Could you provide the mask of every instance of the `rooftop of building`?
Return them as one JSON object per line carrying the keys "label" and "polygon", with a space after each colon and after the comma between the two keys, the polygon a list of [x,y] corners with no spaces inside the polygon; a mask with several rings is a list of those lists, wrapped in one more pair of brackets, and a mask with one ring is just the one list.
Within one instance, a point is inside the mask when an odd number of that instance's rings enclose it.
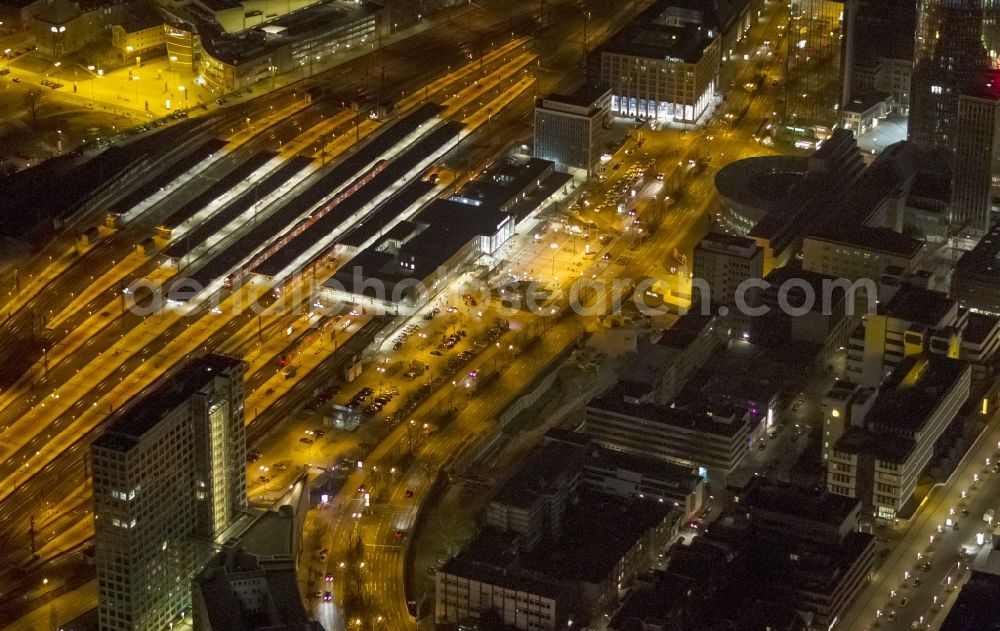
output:
{"label": "rooftop of building", "polygon": [[515,196],[531,186],[533,182],[539,184],[544,175],[554,169],[554,163],[540,158],[531,157],[525,160],[512,158],[501,160],[495,163],[479,176],[467,183],[453,199],[461,197],[471,201],[484,209],[498,211],[509,203]]}
{"label": "rooftop of building", "polygon": [[573,475],[584,452],[579,446],[564,442],[550,441],[534,452],[530,458],[506,481],[493,498],[493,502],[524,508],[530,507],[539,497],[547,494],[559,486],[563,475]]}
{"label": "rooftop of building", "polygon": [[765,211],[777,209],[785,199],[791,196],[793,190],[803,179],[808,171],[808,158],[779,155],[747,158],[731,162],[720,168],[714,177],[714,185],[721,196],[736,203]]}
{"label": "rooftop of building", "polygon": [[1000,285],[1000,223],[995,223],[973,249],[963,254],[956,263],[955,274],[965,276],[977,276],[994,280]]}
{"label": "rooftop of building", "polygon": [[657,346],[680,350],[686,349],[700,337],[706,333],[715,322],[715,315],[705,315],[692,311],[677,319],[671,327],[665,330],[656,342]]}
{"label": "rooftop of building", "polygon": [[610,89],[604,86],[587,83],[576,90],[568,94],[562,94],[554,93],[547,96],[540,100],[573,106],[579,108],[586,108],[592,110],[599,109],[601,100],[608,99],[610,102]]}
{"label": "rooftop of building", "polygon": [[649,479],[655,479],[669,482],[676,486],[688,487],[693,490],[698,484],[700,479],[695,471],[690,468],[647,456],[629,453],[605,447],[595,445],[588,450],[585,466],[594,467],[607,470],[617,470],[638,473]]}
{"label": "rooftop of building", "polygon": [[788,353],[777,354],[769,346],[746,340],[740,340],[715,351],[700,375],[701,379],[693,380],[706,400],[737,400],[753,402],[762,408],[775,397],[781,389],[785,379],[785,373],[790,370],[797,370]]}
{"label": "rooftop of building", "polygon": [[1000,591],[1000,575],[976,571],[972,571],[969,578],[960,591],[947,616],[939,627],[940,631],[1000,631],[1000,599],[996,598]]}
{"label": "rooftop of building", "polygon": [[655,423],[672,426],[676,428],[720,436],[731,437],[746,428],[747,423],[744,419],[744,412],[733,406],[720,405],[711,411],[696,411],[648,403],[629,403],[625,401],[624,392],[625,383],[619,382],[604,395],[588,402],[588,408],[596,409],[638,418]]}
{"label": "rooftop of building", "polygon": [[695,247],[695,252],[701,251],[724,252],[742,256],[755,256],[760,250],[756,242],[750,238],[713,231],[706,235]]}
{"label": "rooftop of building", "polygon": [[751,477],[747,488],[740,495],[740,505],[760,510],[788,515],[797,519],[811,521],[838,528],[858,510],[860,500],[830,493],[825,490],[816,491],[798,485],[760,476]]}
{"label": "rooftop of building", "polygon": [[[373,19],[381,7],[373,2],[356,2],[349,0],[328,0],[313,4],[303,9],[282,16],[252,28],[233,33],[226,33],[219,24],[199,13],[200,18],[191,18],[197,25],[197,30],[205,50],[213,57],[232,65],[238,65],[246,61],[258,58],[286,44],[291,40],[309,37],[319,31],[328,31],[362,20]],[[209,8],[218,11],[239,7],[239,0],[211,0],[212,4]]]}
{"label": "rooftop of building", "polygon": [[995,336],[1000,328],[1000,317],[971,311],[966,316],[966,325],[962,334],[963,342],[967,342],[971,344],[981,344]]}
{"label": "rooftop of building", "polygon": [[867,426],[880,433],[885,432],[909,434],[919,432],[930,416],[940,406],[942,398],[953,390],[970,371],[968,362],[937,355],[905,357],[883,382],[876,399],[866,417]]}
{"label": "rooftop of building", "polygon": [[858,385],[848,381],[838,379],[834,381],[830,388],[823,397],[838,401],[846,401],[852,397],[859,387]]}
{"label": "rooftop of building", "polygon": [[838,224],[830,223],[825,225],[813,234],[808,236],[812,239],[849,247],[911,259],[916,258],[923,246],[923,242],[919,240],[886,228],[852,224]]}
{"label": "rooftop of building", "polygon": [[[379,240],[355,256],[332,277],[325,282],[324,286],[337,289],[344,288],[351,292],[365,290],[367,296],[375,291],[374,287],[355,288],[355,272],[363,279],[375,279],[382,282],[388,297],[397,283],[407,279],[423,280],[428,278],[465,246],[477,237],[494,235],[501,224],[510,218],[506,213],[451,200],[436,199],[409,220],[401,222]],[[413,256],[413,268],[402,267],[400,261],[408,261]],[[397,250],[392,243],[400,243]]]}
{"label": "rooftop of building", "polygon": [[598,50],[611,53],[655,59],[674,60],[692,64],[697,63],[702,57],[706,48],[719,36],[718,30],[709,20],[710,16],[704,16],[704,24],[688,22],[678,26],[669,25],[662,17],[676,0],[659,0],[631,21]]}
{"label": "rooftop of building", "polygon": [[862,90],[864,91],[853,92],[847,104],[844,107],[842,111],[859,114],[864,113],[876,107],[885,101],[889,95],[873,90]]}
{"label": "rooftop of building", "polygon": [[[269,511],[251,516],[251,522],[239,533],[227,540],[221,550],[195,578],[194,583],[202,594],[211,628],[225,628],[234,631],[277,630],[314,631],[323,628],[311,621],[303,606],[294,566],[295,542],[295,518],[293,509],[289,506],[277,511]],[[238,595],[239,583],[250,578],[261,581],[272,606],[264,608],[256,615],[241,607]],[[285,562],[275,562],[282,557]]]}
{"label": "rooftop of building", "polygon": [[240,539],[242,547],[249,552],[259,556],[269,557],[286,555],[291,556],[294,552],[293,539],[295,535],[295,526],[292,514],[287,512],[267,511],[256,520]]}
{"label": "rooftop of building", "polygon": [[658,526],[672,512],[670,508],[652,501],[629,500],[594,492],[582,491],[576,504],[569,508],[563,526],[563,535],[559,540],[538,547],[524,559],[525,568],[564,580],[600,584],[610,576],[626,553],[631,550],[649,529]]}
{"label": "rooftop of building", "polygon": [[129,13],[127,20],[121,25],[126,33],[134,33],[143,30],[156,27],[162,27],[164,20],[163,15],[154,7],[144,5],[134,8]]}
{"label": "rooftop of building", "polygon": [[797,592],[819,595],[829,598],[842,588],[841,582],[851,566],[855,566],[866,557],[874,556],[874,536],[868,533],[850,532],[843,539],[833,543],[818,544],[811,542],[804,544],[789,538],[754,538],[754,543],[749,549],[754,576],[769,583],[783,585]]}
{"label": "rooftop of building", "polygon": [[557,599],[564,593],[565,587],[558,581],[543,574],[515,567],[517,534],[505,533],[486,528],[480,531],[474,539],[453,558],[448,561],[440,568],[439,572],[506,588],[526,592],[548,598]]}
{"label": "rooftop of building", "polygon": [[164,378],[146,395],[133,399],[124,407],[116,411],[104,433],[94,442],[94,446],[121,451],[128,451],[139,443],[144,435],[151,430],[170,413],[194,394],[201,390],[219,375],[243,365],[243,361],[233,357],[215,354],[210,354],[192,360],[175,373]]}
{"label": "rooftop of building", "polygon": [[845,295],[844,290],[836,287],[836,277],[818,272],[803,269],[799,261],[792,261],[787,265],[774,268],[764,279],[768,284],[764,294],[768,302],[775,302],[779,293],[783,290],[787,293],[787,299],[789,304],[797,306],[806,304],[805,297],[805,286],[810,287],[815,300],[810,308],[814,311],[828,311],[834,306],[824,299],[829,294],[832,299],[842,299]]}
{"label": "rooftop of building", "polygon": [[903,284],[886,305],[884,312],[887,316],[907,322],[932,327],[942,326],[945,319],[956,310],[956,303],[943,293]]}
{"label": "rooftop of building", "polygon": [[848,427],[834,446],[834,450],[854,454],[860,454],[865,453],[872,454],[880,460],[897,464],[904,464],[916,446],[913,439],[886,434],[876,433],[854,426]]}

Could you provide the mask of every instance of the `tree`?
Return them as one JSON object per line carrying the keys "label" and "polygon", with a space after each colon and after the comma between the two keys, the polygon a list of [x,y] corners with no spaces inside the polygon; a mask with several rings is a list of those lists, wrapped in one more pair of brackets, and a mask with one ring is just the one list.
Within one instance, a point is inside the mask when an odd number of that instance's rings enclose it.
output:
{"label": "tree", "polygon": [[44,95],[40,92],[32,90],[25,94],[24,99],[24,105],[28,112],[31,118],[31,123],[34,127],[37,123],[38,111],[44,100]]}

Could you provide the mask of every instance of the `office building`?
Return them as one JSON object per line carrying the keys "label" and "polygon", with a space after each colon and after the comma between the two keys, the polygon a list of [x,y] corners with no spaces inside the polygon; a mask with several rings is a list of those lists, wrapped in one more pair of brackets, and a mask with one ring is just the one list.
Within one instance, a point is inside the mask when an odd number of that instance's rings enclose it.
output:
{"label": "office building", "polygon": [[137,57],[143,58],[162,54],[165,44],[165,33],[162,16],[154,12],[146,12],[135,10],[124,23],[111,26],[111,41],[112,45],[123,59],[131,63]]}
{"label": "office building", "polygon": [[239,516],[246,505],[244,403],[244,361],[226,356],[211,355],[196,359],[115,414],[105,432],[92,445],[95,551],[99,599],[98,615],[101,631],[160,631],[177,622],[191,606],[191,579],[211,557],[213,539],[221,535]]}
{"label": "office building", "polygon": [[721,58],[719,30],[712,25],[705,12],[673,6],[671,0],[659,0],[633,20],[608,42],[595,50],[591,60],[591,78],[594,83],[609,86],[612,93],[611,110],[618,115],[667,122],[694,123],[701,117],[716,92]]}
{"label": "office building", "polygon": [[893,112],[906,116],[909,112],[909,97],[913,62],[913,52],[916,23],[916,3],[912,0],[849,0],[845,5],[845,67],[844,92],[846,96],[845,109],[857,101],[876,103],[886,112]]}
{"label": "office building", "polygon": [[953,271],[950,292],[950,297],[958,302],[960,307],[987,314],[1000,315],[1000,224],[995,224],[972,250],[963,254],[958,260]]}
{"label": "office building", "polygon": [[604,128],[608,118],[611,105],[611,92],[606,89],[585,86],[571,95],[552,95],[536,102],[534,116],[534,156],[555,163],[557,169],[562,171],[579,172],[589,176],[597,171],[603,151]]}
{"label": "office building", "polygon": [[678,395],[692,376],[706,364],[716,350],[723,345],[726,338],[726,328],[716,316],[690,312],[678,319],[671,328],[662,332],[640,337],[637,342],[638,350],[634,361],[624,368],[622,379],[630,389],[637,391],[649,391],[653,401],[668,406]]}
{"label": "office building", "polygon": [[277,509],[243,517],[225,535],[221,549],[194,578],[191,585],[193,627],[197,631],[323,631],[322,625],[309,619],[300,591],[296,569],[305,518],[310,505],[310,492],[307,474],[302,474],[285,496],[280,499]]}
{"label": "office building", "polygon": [[830,130],[837,121],[838,108],[844,100],[841,87],[843,76],[843,28],[844,2],[840,0],[791,0],[789,4],[790,17],[786,51],[784,125],[805,137],[826,138]]}
{"label": "office building", "polygon": [[918,355],[904,359],[881,386],[871,407],[862,418],[851,418],[852,424],[833,445],[829,453],[827,487],[830,492],[861,500],[878,522],[891,524],[900,512],[912,515],[911,499],[920,475],[931,460],[935,443],[956,416],[970,395],[971,367],[967,362],[934,355]]}
{"label": "office building", "polygon": [[751,575],[763,580],[776,595],[781,594],[780,600],[812,615],[814,628],[828,629],[834,626],[870,579],[875,560],[875,536],[860,532],[863,504],[858,500],[755,476],[739,495],[739,507],[746,512],[749,521]]}
{"label": "office building", "polygon": [[959,102],[962,95],[975,94],[981,71],[989,67],[989,56],[983,45],[983,19],[982,0],[919,0],[917,7],[917,20],[911,88],[910,113],[908,124],[908,138],[921,147],[935,147],[953,150],[957,139],[959,120]]}
{"label": "office building", "polygon": [[981,82],[970,93],[960,95],[958,106],[958,122],[954,146],[954,173],[951,224],[960,235],[980,237],[988,231],[994,221],[992,210],[1000,183],[1000,90],[1000,71],[983,72]]}
{"label": "office building", "polygon": [[[759,279],[763,277],[764,261],[764,250],[752,239],[712,231],[697,244],[693,253],[693,292],[702,293],[700,299],[715,305],[727,304],[733,301],[742,284],[749,279]],[[745,287],[740,299],[751,305],[755,297],[749,289]],[[699,297],[692,295],[693,304],[698,304]]]}
{"label": "office building", "polygon": [[861,425],[872,404],[875,400],[875,389],[863,387],[848,381],[836,380],[824,395],[821,404],[823,416],[822,455],[822,462],[826,464],[834,447],[850,426]]}
{"label": "office building", "polygon": [[[454,624],[476,622],[490,609],[506,624],[527,631],[570,627],[575,619],[589,618],[605,610],[632,581],[635,576],[654,562],[657,553],[675,532],[683,512],[664,499],[621,483],[629,479],[673,477],[671,485],[694,493],[702,484],[690,471],[671,467],[660,473],[652,462],[627,461],[590,443],[586,435],[558,432],[546,436],[546,443],[502,486],[488,508],[486,526],[463,551],[436,572],[436,622]],[[615,470],[615,463],[647,472]],[[514,520],[508,507],[528,518]]]}
{"label": "office building", "polygon": [[584,431],[592,435],[598,443],[626,452],[650,456],[697,470],[710,480],[726,481],[744,459],[750,446],[762,434],[763,426],[759,418],[754,421],[750,410],[721,406],[712,410],[689,410],[652,403],[649,392],[637,391],[632,384],[621,382],[603,396],[589,402],[585,412]]}
{"label": "office building", "polygon": [[772,340],[772,346],[796,345],[805,350],[812,349],[815,354],[812,364],[818,368],[828,365],[840,348],[845,346],[859,319],[852,308],[851,299],[840,280],[834,277],[804,270],[793,263],[773,270],[764,279],[768,286],[760,294],[760,304],[768,309],[766,314],[749,319],[747,328],[752,332],[751,339],[758,341]]}
{"label": "office building", "polygon": [[852,334],[848,345],[846,373],[847,379],[862,386],[874,388],[907,357],[928,352],[959,359],[961,350],[961,337],[967,314],[959,310],[957,303],[941,293],[914,286],[905,281],[897,285],[883,284],[879,295],[880,305],[876,312],[864,315],[862,323]]}
{"label": "office building", "polygon": [[586,454],[578,445],[564,442],[550,442],[533,458],[522,467],[505,483],[491,500],[487,509],[486,524],[500,532],[519,535],[522,546],[529,551],[533,549],[545,538],[557,538],[562,535],[565,515],[570,499],[576,495],[581,473],[581,463]]}
{"label": "office building", "polygon": [[584,432],[572,432],[554,428],[545,433],[546,443],[563,442],[572,444],[585,451],[585,456],[577,462],[581,473],[578,479],[578,487],[617,497],[647,500],[674,507],[686,516],[699,512],[704,501],[704,481],[689,468],[668,463],[658,459],[607,448],[596,443],[590,435]]}

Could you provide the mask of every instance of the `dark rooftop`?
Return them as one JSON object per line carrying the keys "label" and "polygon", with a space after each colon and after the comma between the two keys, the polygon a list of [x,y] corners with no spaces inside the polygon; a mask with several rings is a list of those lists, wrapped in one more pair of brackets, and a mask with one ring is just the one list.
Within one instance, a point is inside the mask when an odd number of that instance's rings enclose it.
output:
{"label": "dark rooftop", "polygon": [[[968,377],[971,369],[967,362],[938,355],[906,357],[884,381],[873,405],[866,417],[866,421],[871,429],[880,433],[886,432],[898,435],[911,436],[921,431],[928,418],[939,406],[943,397],[957,387],[962,379]],[[964,395],[969,395],[967,386]]]}
{"label": "dark rooftop", "polygon": [[666,25],[660,18],[670,5],[670,0],[663,0],[655,3],[630,22],[598,50],[613,53],[658,59],[679,60],[688,63],[698,63],[706,49],[718,35],[718,30],[713,30],[711,23],[706,25],[690,23],[679,26]]}
{"label": "dark rooftop", "polygon": [[969,579],[960,591],[954,604],[940,627],[940,631],[1000,631],[1000,581],[1000,576],[973,570]]}
{"label": "dark rooftop", "polygon": [[656,343],[660,346],[681,350],[685,349],[701,336],[714,321],[714,315],[704,315],[691,311],[679,318],[670,328],[665,330],[662,335]]}
{"label": "dark rooftop", "polygon": [[942,326],[946,317],[957,309],[955,302],[942,293],[908,285],[903,285],[887,304],[885,308],[885,315],[901,320],[930,327]]}
{"label": "dark rooftop", "polygon": [[531,506],[540,495],[546,494],[551,487],[559,485],[558,479],[565,474],[573,475],[584,452],[579,446],[567,443],[554,441],[545,443],[498,491],[492,500],[499,503],[525,508]]}
{"label": "dark rooftop", "polygon": [[133,447],[168,414],[222,373],[232,370],[243,364],[242,360],[222,355],[210,354],[193,360],[174,374],[163,379],[146,395],[132,399],[127,406],[119,409],[112,418],[108,428],[95,442],[96,446],[127,452]]}
{"label": "dark rooftop", "polygon": [[525,560],[525,567],[564,580],[598,584],[608,578],[624,555],[637,543],[647,530],[659,525],[672,510],[658,503],[622,499],[600,493],[584,491],[580,493],[578,502],[570,508],[564,523],[564,533],[560,540],[540,547]]}
{"label": "dark rooftop", "polygon": [[747,424],[743,419],[743,412],[736,407],[720,406],[711,414],[649,403],[635,404],[625,402],[623,395],[623,384],[620,382],[604,395],[589,402],[588,407],[630,416],[679,428],[713,435],[732,436],[740,431]]}
{"label": "dark rooftop", "polygon": [[996,223],[972,250],[963,254],[956,263],[956,273],[965,276],[975,276],[992,279],[1000,285],[1000,223]]}
{"label": "dark rooftop", "polygon": [[967,341],[972,344],[980,344],[986,341],[1000,326],[1000,317],[976,312],[968,312],[966,320],[966,325],[963,331],[963,341]]}
{"label": "dark rooftop", "polygon": [[740,504],[766,511],[790,515],[805,520],[820,522],[837,528],[856,510],[859,500],[822,491],[817,493],[800,486],[764,477],[754,477],[745,493],[740,495]]}
{"label": "dark rooftop", "polygon": [[878,252],[910,258],[915,258],[923,247],[923,242],[919,240],[893,231],[885,228],[843,224],[828,224],[810,237],[814,239],[853,246]]}
{"label": "dark rooftop", "polygon": [[607,87],[589,84],[585,84],[575,91],[569,94],[552,94],[539,100],[558,102],[582,108],[593,108],[600,99],[609,93],[609,89]]}
{"label": "dark rooftop", "polygon": [[519,570],[515,567],[515,543],[516,535],[484,529],[455,557],[447,562],[439,571],[446,574],[461,576],[470,579],[555,599],[561,596],[565,588],[558,581],[535,572]]}
{"label": "dark rooftop", "polygon": [[850,453],[871,453],[883,461],[901,464],[905,462],[915,447],[915,441],[909,438],[884,434],[878,434],[853,426],[848,428],[834,446],[834,450]]}

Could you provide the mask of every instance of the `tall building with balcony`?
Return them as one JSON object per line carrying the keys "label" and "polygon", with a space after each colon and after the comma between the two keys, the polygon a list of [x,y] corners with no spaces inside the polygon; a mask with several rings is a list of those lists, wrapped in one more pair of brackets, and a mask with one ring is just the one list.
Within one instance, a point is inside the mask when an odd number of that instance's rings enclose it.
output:
{"label": "tall building with balcony", "polygon": [[98,617],[102,631],[157,631],[171,627],[191,608],[191,579],[212,556],[214,540],[238,518],[246,505],[244,403],[244,361],[228,356],[209,355],[195,360],[116,413],[107,430],[92,445],[95,546],[99,598]]}

